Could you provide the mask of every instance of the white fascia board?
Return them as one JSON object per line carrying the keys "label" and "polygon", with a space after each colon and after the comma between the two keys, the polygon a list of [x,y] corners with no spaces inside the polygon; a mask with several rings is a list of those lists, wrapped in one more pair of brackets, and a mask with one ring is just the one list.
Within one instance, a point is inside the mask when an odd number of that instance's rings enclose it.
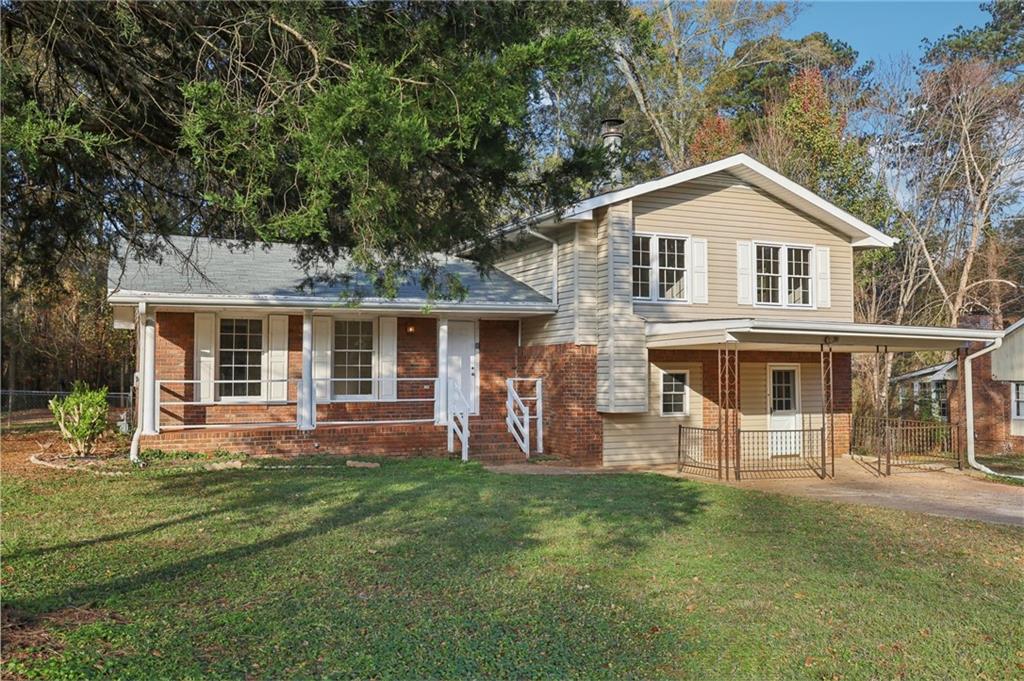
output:
{"label": "white fascia board", "polygon": [[[205,294],[200,295],[180,294],[169,294],[122,290],[107,294],[110,305],[145,303],[153,305],[165,305],[207,307],[213,306],[248,307],[315,308],[338,310],[350,309],[339,299],[328,299],[310,296],[248,296]],[[396,299],[387,301],[375,300],[364,301],[352,306],[352,310],[378,310],[383,311],[421,313],[426,306],[432,312],[461,312],[547,314],[557,312],[557,306],[551,303],[464,303],[444,301],[432,304],[416,299]]]}
{"label": "white fascia board", "polygon": [[886,339],[899,340],[944,340],[960,342],[993,341],[1003,335],[1000,331],[937,327],[924,327],[792,320],[778,321],[758,319],[726,319],[692,322],[665,322],[647,323],[647,336],[690,336],[718,332],[731,335],[750,333],[761,333],[771,335],[829,335],[877,338],[882,345]]}

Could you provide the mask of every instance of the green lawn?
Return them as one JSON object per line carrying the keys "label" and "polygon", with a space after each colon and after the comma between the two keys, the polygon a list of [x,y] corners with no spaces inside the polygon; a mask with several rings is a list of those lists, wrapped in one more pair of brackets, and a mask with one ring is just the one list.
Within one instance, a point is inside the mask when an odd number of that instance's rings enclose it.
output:
{"label": "green lawn", "polygon": [[471,464],[415,459],[364,469],[189,472],[146,471],[115,479],[74,472],[35,479],[3,476],[3,601],[9,620],[35,629],[37,647],[6,649],[4,672],[29,678],[306,677],[605,677],[1008,678],[1024,672],[1024,531],[870,508],[828,504],[640,474],[560,477],[496,475]]}
{"label": "green lawn", "polygon": [[997,473],[1002,473],[1010,475],[1024,475],[1024,455],[1020,454],[1010,454],[1008,455],[981,455],[977,456],[977,461],[990,468]]}

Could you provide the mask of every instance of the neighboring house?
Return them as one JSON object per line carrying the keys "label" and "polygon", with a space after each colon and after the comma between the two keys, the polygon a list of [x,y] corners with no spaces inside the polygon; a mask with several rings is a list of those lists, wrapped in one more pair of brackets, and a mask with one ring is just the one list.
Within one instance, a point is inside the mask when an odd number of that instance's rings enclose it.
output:
{"label": "neighboring house", "polygon": [[236,253],[227,242],[197,241],[197,263],[209,279],[184,276],[178,263],[111,265],[110,301],[121,323],[139,330],[140,420],[144,428],[143,446],[242,449],[261,452],[436,453],[462,441],[462,412],[469,412],[468,457],[524,456],[521,449],[549,452],[579,463],[619,466],[675,463],[683,436],[701,438],[707,450],[775,460],[810,458],[848,450],[851,403],[851,352],[955,350],[970,342],[993,342],[997,331],[854,324],[853,261],[856,250],[891,247],[893,239],[743,154],[644,183],[606,193],[504,232],[514,243],[491,278],[480,278],[469,262],[449,258],[443,268],[462,276],[469,292],[465,301],[430,306],[417,286],[409,284],[392,300],[377,299],[364,284],[359,304],[339,305],[340,288],[324,285],[302,293],[296,287],[302,278],[287,246]]}
{"label": "neighboring house", "polygon": [[957,380],[957,360],[952,360],[943,363],[932,365],[894,377],[890,382],[896,386],[896,394],[901,413],[911,418],[932,418],[948,422],[950,418],[949,404],[950,382]]}
{"label": "neighboring house", "polygon": [[[1004,329],[1002,345],[975,360],[972,376],[975,417],[975,440],[978,451],[986,453],[1024,453],[1024,318]],[[958,359],[910,372],[891,379],[902,395],[919,408],[923,405],[930,409],[929,398],[933,404],[941,405],[940,398],[945,397],[946,412],[939,411],[938,415],[948,420],[951,413],[955,419],[962,413],[960,376],[963,354],[981,349],[983,345],[973,344],[968,349],[961,349]],[[983,320],[983,327],[991,328],[991,317]]]}

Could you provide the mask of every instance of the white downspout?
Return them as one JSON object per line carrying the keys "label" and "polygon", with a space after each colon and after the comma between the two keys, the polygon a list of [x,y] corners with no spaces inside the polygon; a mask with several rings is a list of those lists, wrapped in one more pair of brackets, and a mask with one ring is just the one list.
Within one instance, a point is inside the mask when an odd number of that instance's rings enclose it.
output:
{"label": "white downspout", "polygon": [[528,234],[552,244],[552,252],[551,256],[552,264],[552,278],[551,287],[552,293],[551,297],[553,305],[558,305],[558,244],[557,240],[551,238],[531,228],[523,230]]}
{"label": "white downspout", "polygon": [[967,458],[970,466],[989,475],[1000,477],[1007,477],[1024,481],[1024,476],[1002,474],[994,471],[975,460],[973,390],[972,360],[989,353],[1001,347],[1003,339],[999,337],[991,344],[973,353],[966,355],[964,366],[964,389],[967,435]]}

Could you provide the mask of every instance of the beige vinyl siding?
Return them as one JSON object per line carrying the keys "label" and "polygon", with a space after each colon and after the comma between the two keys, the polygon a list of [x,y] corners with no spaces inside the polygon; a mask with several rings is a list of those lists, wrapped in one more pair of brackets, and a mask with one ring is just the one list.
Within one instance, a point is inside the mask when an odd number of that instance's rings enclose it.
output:
{"label": "beige vinyl siding", "polygon": [[1002,346],[992,352],[992,376],[994,380],[1011,381],[1019,382],[1024,380],[1024,326],[1017,329],[1005,337]]}
{"label": "beige vinyl siding", "polygon": [[[571,225],[545,233],[558,241],[558,312],[553,315],[523,318],[522,323],[522,341],[523,345],[569,343],[575,340],[576,285],[577,279],[575,269],[576,259],[574,251],[575,225]],[[496,265],[499,269],[525,283],[544,295],[553,299],[551,265],[551,243],[535,237],[525,236],[513,246],[514,250],[498,261]]]}
{"label": "beige vinyl siding", "polygon": [[[727,173],[718,173],[695,181],[643,195],[634,199],[634,225],[637,232],[687,235],[708,239],[708,304],[651,303],[635,302],[635,312],[651,321],[664,321],[740,317],[791,318],[811,317],[822,320],[853,321],[853,250],[847,238],[835,232],[825,225]],[[736,244],[737,240],[778,242],[829,247],[831,270],[831,307],[822,309],[774,308],[737,304],[737,283]]]}
{"label": "beige vinyl siding", "polygon": [[[605,414],[602,419],[604,444],[603,463],[607,466],[674,464],[677,459],[677,437],[679,425],[701,427],[703,423],[702,369],[699,363],[673,363],[658,365],[651,364],[648,371],[650,398],[650,406],[645,414]],[[661,383],[663,371],[689,370],[689,415],[661,416]]]}
{"label": "beige vinyl siding", "polygon": [[[768,363],[740,363],[740,394],[741,428],[752,430],[770,430],[768,412]],[[820,363],[800,363],[799,368],[799,399],[800,429],[821,428],[822,401]],[[780,361],[779,366],[793,366]]]}
{"label": "beige vinyl siding", "polygon": [[576,299],[576,343],[583,345],[597,345],[597,331],[599,303],[598,298],[598,261],[597,228],[594,222],[586,222],[576,225],[576,238],[574,242],[574,259],[576,270],[576,278],[574,290]]}
{"label": "beige vinyl siding", "polygon": [[598,411],[618,413],[638,413],[647,411],[647,357],[645,320],[633,314],[631,293],[632,205],[629,201],[611,207],[600,215],[598,225],[598,298],[600,313],[598,319],[598,356],[597,399]]}

